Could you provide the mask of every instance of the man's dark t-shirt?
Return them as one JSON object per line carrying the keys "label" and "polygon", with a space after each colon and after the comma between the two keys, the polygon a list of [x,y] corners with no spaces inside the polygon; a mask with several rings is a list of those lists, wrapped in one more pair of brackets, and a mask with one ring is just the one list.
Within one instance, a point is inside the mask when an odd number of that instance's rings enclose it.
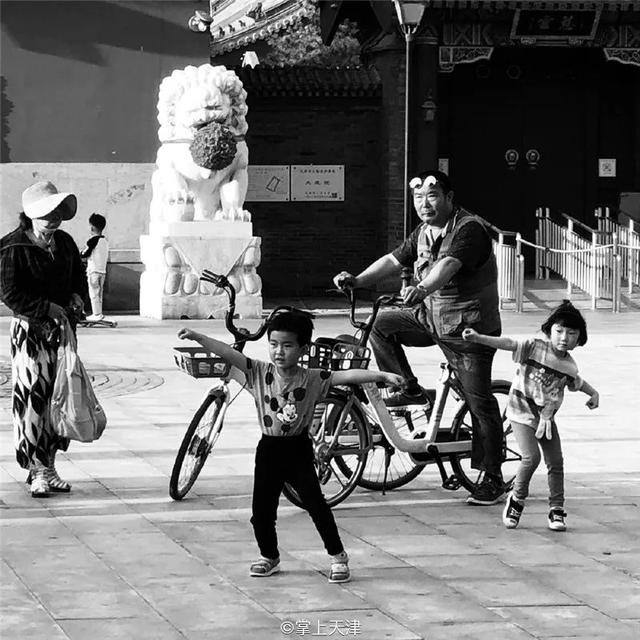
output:
{"label": "man's dark t-shirt", "polygon": [[[492,245],[491,240],[480,222],[473,221],[466,224],[459,229],[450,245],[448,255],[457,259],[461,262],[462,266],[459,273],[463,275],[476,269],[488,260],[492,251]],[[419,225],[403,243],[391,253],[403,267],[413,267],[417,257],[417,249],[418,239],[422,225]],[[436,255],[443,238],[440,236],[435,239],[433,246]],[[447,232],[451,233],[449,226],[450,222],[447,226]]]}

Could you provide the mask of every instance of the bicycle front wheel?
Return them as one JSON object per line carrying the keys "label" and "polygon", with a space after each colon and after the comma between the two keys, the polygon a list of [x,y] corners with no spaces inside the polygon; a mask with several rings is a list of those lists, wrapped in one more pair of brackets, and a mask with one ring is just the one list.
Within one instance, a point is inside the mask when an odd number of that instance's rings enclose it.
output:
{"label": "bicycle front wheel", "polygon": [[[463,487],[472,493],[476,487],[482,472],[471,467],[472,418],[468,405],[464,402],[454,418],[452,426],[452,440],[469,440],[469,451],[464,453],[450,454],[450,461],[453,471],[458,477]],[[492,385],[492,392],[498,403],[503,425],[502,464],[502,471],[506,489],[510,490],[522,456],[521,455],[510,424],[506,424],[506,408],[510,385],[507,381],[494,381]]]}
{"label": "bicycle front wheel", "polygon": [[[356,486],[366,464],[369,447],[369,434],[366,421],[358,405],[352,404],[347,411],[347,395],[333,390],[329,396],[316,406],[310,432],[313,443],[315,468],[326,500],[329,506],[335,506],[347,498]],[[291,485],[286,483],[283,492],[286,498],[298,506],[304,508],[299,495]]]}
{"label": "bicycle front wheel", "polygon": [[222,430],[225,411],[225,403],[226,393],[221,389],[216,389],[215,391],[207,395],[203,402],[194,415],[183,438],[174,463],[169,485],[169,493],[171,498],[175,500],[182,500],[191,489],[206,461]]}
{"label": "bicycle front wheel", "polygon": [[[371,410],[367,407],[367,414],[373,439],[373,445],[368,457],[366,466],[358,483],[361,487],[374,491],[392,490],[405,485],[415,479],[425,469],[425,464],[416,463],[410,455],[393,447],[388,441]],[[410,416],[392,415],[397,432],[402,438],[411,439],[422,430],[427,430],[429,413],[422,408],[409,412]],[[388,457],[388,467],[385,480],[385,468]],[[400,410],[394,413],[401,414]]]}

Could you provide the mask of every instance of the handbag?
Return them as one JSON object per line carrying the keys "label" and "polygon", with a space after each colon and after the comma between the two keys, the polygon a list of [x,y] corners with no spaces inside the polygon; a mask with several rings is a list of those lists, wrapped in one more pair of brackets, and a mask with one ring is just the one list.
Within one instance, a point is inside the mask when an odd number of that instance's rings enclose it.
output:
{"label": "handbag", "polygon": [[55,380],[50,405],[50,414],[53,430],[60,436],[82,442],[90,442],[99,438],[105,429],[107,421],[105,413],[97,399],[91,384],[91,379],[83,365],[77,352],[77,339],[66,318],[60,328],[60,343],[58,348]]}

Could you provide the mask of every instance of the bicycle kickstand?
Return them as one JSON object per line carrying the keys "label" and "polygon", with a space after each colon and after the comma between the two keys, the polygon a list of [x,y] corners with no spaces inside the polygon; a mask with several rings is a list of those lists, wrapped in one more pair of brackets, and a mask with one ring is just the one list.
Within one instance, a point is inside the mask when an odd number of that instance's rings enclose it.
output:
{"label": "bicycle kickstand", "polygon": [[442,482],[442,487],[445,489],[454,491],[460,488],[461,484],[460,480],[456,474],[448,476],[441,456],[436,446],[430,445],[427,449],[427,453],[431,455],[435,461],[441,476]]}
{"label": "bicycle kickstand", "polygon": [[388,470],[390,466],[391,456],[395,453],[395,449],[388,445],[385,449],[385,461],[383,481],[381,494],[384,495],[386,494],[386,486],[388,475]]}

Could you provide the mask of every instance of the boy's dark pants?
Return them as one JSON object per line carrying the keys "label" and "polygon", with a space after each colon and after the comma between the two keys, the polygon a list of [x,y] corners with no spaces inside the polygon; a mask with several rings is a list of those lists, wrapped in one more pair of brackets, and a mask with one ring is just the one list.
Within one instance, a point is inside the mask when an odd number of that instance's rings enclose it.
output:
{"label": "boy's dark pants", "polygon": [[323,541],[329,555],[336,555],[344,551],[333,514],[322,493],[314,466],[312,442],[308,434],[304,431],[301,435],[286,437],[263,435],[256,449],[251,522],[253,526],[256,539],[262,556],[272,559],[279,557],[276,529],[277,509],[280,495],[286,482],[295,488],[312,519]]}

